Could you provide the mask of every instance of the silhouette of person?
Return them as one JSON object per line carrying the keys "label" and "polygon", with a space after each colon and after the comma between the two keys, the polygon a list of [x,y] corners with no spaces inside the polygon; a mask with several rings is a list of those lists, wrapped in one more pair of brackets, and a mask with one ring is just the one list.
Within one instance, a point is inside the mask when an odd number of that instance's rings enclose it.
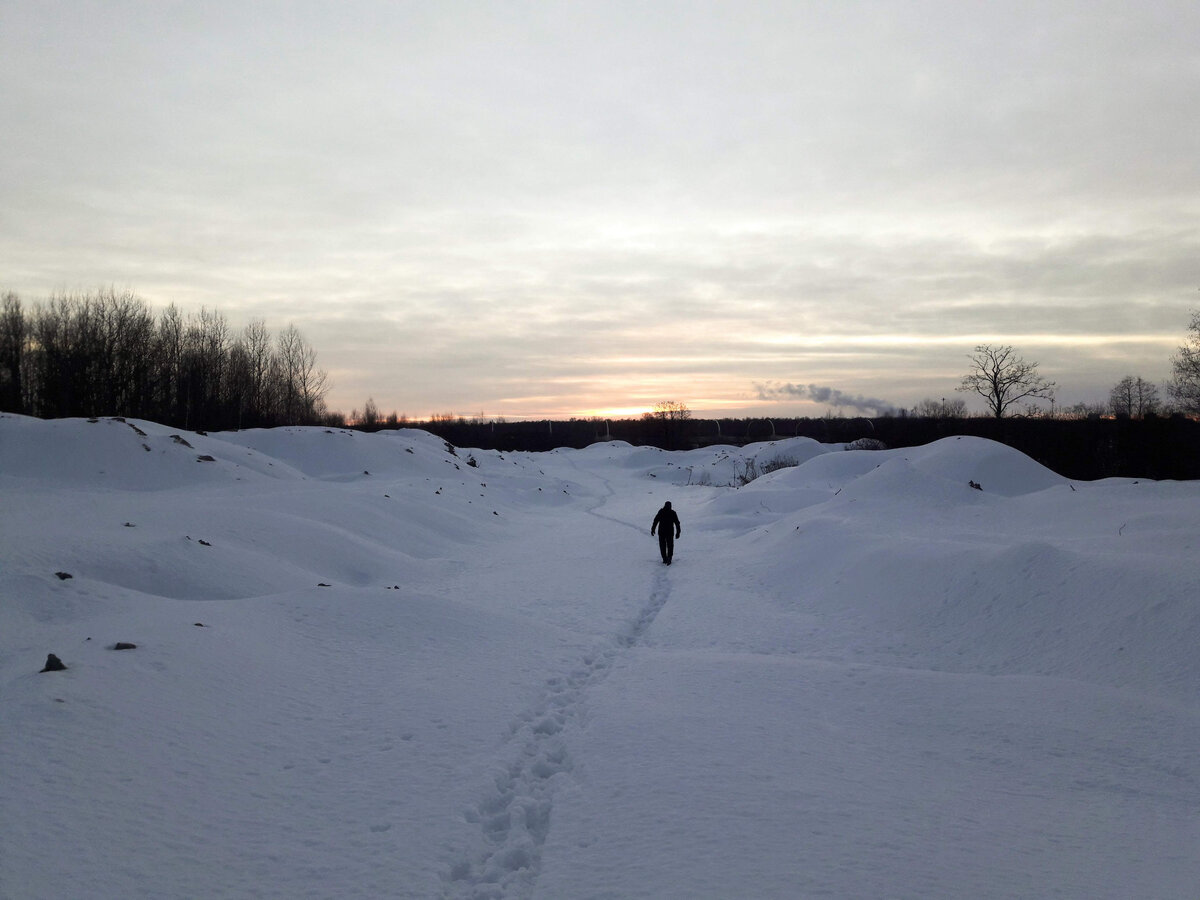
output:
{"label": "silhouette of person", "polygon": [[658,532],[660,551],[664,563],[670,565],[672,561],[674,539],[680,536],[681,530],[680,521],[677,514],[671,507],[671,503],[667,501],[657,513],[653,521],[651,529],[651,536]]}

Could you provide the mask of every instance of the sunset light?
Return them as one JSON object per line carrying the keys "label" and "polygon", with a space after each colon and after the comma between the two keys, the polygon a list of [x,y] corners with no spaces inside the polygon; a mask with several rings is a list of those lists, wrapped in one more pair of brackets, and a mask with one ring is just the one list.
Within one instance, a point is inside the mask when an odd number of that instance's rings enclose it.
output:
{"label": "sunset light", "polygon": [[8,137],[0,168],[0,287],[30,304],[107,287],[131,291],[158,310],[220,311],[233,333],[258,320],[276,332],[295,324],[318,352],[330,408],[348,413],[371,398],[380,409],[418,418],[448,411],[519,418],[635,414],[662,397],[684,398],[699,412],[768,415],[822,414],[828,407],[757,385],[816,385],[819,395],[870,398],[897,409],[952,391],[975,344],[1015,344],[1056,378],[1059,404],[1097,403],[1129,373],[1161,383],[1199,297],[1195,262],[1200,254],[1200,149],[1189,111],[1200,107],[1195,51],[1200,6],[1179,2],[1105,4],[1102,14],[1072,3],[790,4],[525,3],[472,5],[362,1],[277,8],[220,0],[200,6],[6,3],[0,35],[0,105]]}

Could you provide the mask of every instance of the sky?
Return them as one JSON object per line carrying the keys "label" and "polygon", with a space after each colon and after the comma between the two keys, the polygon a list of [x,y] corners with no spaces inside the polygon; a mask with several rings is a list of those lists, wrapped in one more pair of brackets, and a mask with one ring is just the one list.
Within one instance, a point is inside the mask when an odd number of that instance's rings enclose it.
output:
{"label": "sky", "polygon": [[155,308],[218,309],[236,328],[258,318],[276,332],[294,323],[318,352],[331,408],[348,412],[371,397],[382,412],[542,418],[633,415],[669,398],[707,415],[867,414],[943,396],[983,403],[955,392],[977,343],[1010,344],[1058,386],[1058,405],[1101,402],[1125,374],[1163,382],[1200,295],[1200,5],[1186,2],[436,2],[4,2],[0,17],[0,286],[33,303],[62,292],[130,288]]}

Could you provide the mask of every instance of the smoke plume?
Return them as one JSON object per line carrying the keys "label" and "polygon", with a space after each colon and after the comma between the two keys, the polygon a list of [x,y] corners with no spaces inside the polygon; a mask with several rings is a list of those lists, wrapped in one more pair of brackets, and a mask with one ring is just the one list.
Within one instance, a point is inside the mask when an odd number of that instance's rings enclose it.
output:
{"label": "smoke plume", "polygon": [[771,382],[755,384],[758,399],[766,401],[804,400],[837,408],[847,408],[862,414],[886,415],[894,412],[895,408],[893,404],[885,400],[857,395],[851,395],[837,389],[826,386]]}

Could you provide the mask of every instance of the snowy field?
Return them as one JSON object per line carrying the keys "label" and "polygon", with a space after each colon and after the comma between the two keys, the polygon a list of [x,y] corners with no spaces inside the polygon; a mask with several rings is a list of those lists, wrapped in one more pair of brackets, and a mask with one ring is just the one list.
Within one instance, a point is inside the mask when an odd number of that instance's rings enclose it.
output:
{"label": "snowy field", "polygon": [[[201,435],[138,421],[41,420],[0,415],[0,898],[35,898],[915,898],[1191,898],[1200,893],[1200,483],[1068,482],[1006,446],[966,437],[898,451],[852,451],[803,439],[674,453],[616,443],[536,454],[453,449],[423,431],[361,434],[312,428]],[[681,514],[674,566],[663,566],[648,527],[665,499]],[[796,464],[732,488],[751,460],[760,472],[781,456]],[[50,652],[67,670],[39,673]]]}

